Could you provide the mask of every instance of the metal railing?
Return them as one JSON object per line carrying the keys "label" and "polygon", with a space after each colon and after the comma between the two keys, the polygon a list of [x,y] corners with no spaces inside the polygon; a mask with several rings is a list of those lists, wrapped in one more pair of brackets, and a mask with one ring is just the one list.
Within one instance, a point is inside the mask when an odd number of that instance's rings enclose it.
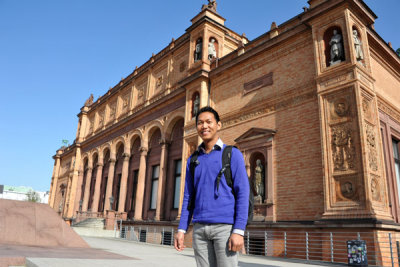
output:
{"label": "metal railing", "polygon": [[[400,267],[400,233],[392,232],[355,232],[337,231],[333,232],[297,231],[262,231],[250,230],[245,232],[245,240],[243,254],[300,259],[307,261],[312,261],[348,264],[348,254],[347,241],[354,240],[362,240],[366,242],[368,264],[371,266],[396,266]],[[148,226],[123,226],[122,223],[117,223],[116,228],[120,229],[118,237],[133,241],[173,246],[173,239],[176,229],[170,227]],[[192,244],[186,244],[189,248]]]}

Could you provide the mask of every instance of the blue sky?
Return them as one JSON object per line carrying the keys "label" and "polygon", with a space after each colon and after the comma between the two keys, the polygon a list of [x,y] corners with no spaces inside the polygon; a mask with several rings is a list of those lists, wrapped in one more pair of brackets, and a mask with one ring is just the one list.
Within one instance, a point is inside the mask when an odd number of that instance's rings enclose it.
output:
{"label": "blue sky", "polygon": [[[1,94],[0,117],[0,184],[30,186],[39,191],[49,190],[54,161],[52,157],[61,145],[62,139],[67,139],[72,143],[75,137],[80,108],[91,93],[97,98],[133,71],[136,65],[140,66],[156,53],[168,45],[172,38],[179,38],[191,24],[190,20],[200,11],[201,5],[208,2],[204,0],[182,0],[172,1],[150,0],[146,1],[112,0],[0,0],[0,90]],[[227,19],[225,25],[238,33],[246,33],[247,37],[251,40],[268,31],[273,20],[279,24],[302,12],[302,6],[308,6],[306,0],[254,0],[250,1],[228,0],[217,0],[219,13]],[[398,17],[398,0],[367,0],[365,1],[378,16],[375,26],[376,30],[386,41],[390,41],[395,49],[400,47],[400,21]]]}

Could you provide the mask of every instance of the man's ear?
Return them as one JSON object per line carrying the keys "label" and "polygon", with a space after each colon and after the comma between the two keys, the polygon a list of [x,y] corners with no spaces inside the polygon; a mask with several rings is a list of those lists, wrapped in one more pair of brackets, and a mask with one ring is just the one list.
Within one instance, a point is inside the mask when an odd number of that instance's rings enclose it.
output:
{"label": "man's ear", "polygon": [[222,126],[222,124],[220,120],[217,124],[218,126],[217,130],[220,130]]}

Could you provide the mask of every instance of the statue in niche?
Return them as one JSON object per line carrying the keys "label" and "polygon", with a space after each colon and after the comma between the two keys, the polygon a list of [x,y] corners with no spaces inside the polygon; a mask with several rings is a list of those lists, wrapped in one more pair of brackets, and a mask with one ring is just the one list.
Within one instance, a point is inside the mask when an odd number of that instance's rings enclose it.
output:
{"label": "statue in niche", "polygon": [[364,59],[364,56],[362,50],[362,43],[360,39],[358,38],[358,34],[357,30],[354,29],[353,32],[353,40],[355,49],[355,53],[357,61],[360,61]]}
{"label": "statue in niche", "polygon": [[333,65],[341,62],[342,60],[343,62],[343,51],[342,36],[338,33],[336,29],[334,30],[333,31],[333,35],[329,43],[329,44],[331,47],[330,52],[331,58],[330,65]]}
{"label": "statue in niche", "polygon": [[216,53],[215,44],[215,40],[216,39],[212,38],[209,43],[208,46],[208,59],[211,60],[217,56]]}
{"label": "statue in niche", "polygon": [[263,203],[263,201],[265,197],[265,189],[264,191],[265,185],[265,176],[264,167],[262,164],[260,159],[256,159],[256,164],[254,172],[255,177],[254,178],[254,187],[255,189],[257,194],[254,198],[255,203]]}
{"label": "statue in niche", "polygon": [[193,103],[193,112],[192,117],[195,117],[197,114],[199,110],[200,104],[199,94],[196,94],[196,96]]}
{"label": "statue in niche", "polygon": [[196,44],[195,49],[194,61],[196,61],[201,60],[202,56],[202,41],[203,40],[199,39]]}
{"label": "statue in niche", "polygon": [[85,101],[84,106],[87,107],[88,107],[93,104],[93,94],[91,94],[89,98]]}

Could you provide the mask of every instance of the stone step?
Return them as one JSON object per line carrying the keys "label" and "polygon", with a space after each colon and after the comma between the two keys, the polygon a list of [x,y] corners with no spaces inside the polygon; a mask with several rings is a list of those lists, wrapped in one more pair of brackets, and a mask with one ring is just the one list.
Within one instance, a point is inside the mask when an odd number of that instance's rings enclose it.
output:
{"label": "stone step", "polygon": [[101,218],[89,218],[85,220],[84,220],[73,225],[73,227],[77,227],[94,228],[104,228],[104,222],[105,220]]}

